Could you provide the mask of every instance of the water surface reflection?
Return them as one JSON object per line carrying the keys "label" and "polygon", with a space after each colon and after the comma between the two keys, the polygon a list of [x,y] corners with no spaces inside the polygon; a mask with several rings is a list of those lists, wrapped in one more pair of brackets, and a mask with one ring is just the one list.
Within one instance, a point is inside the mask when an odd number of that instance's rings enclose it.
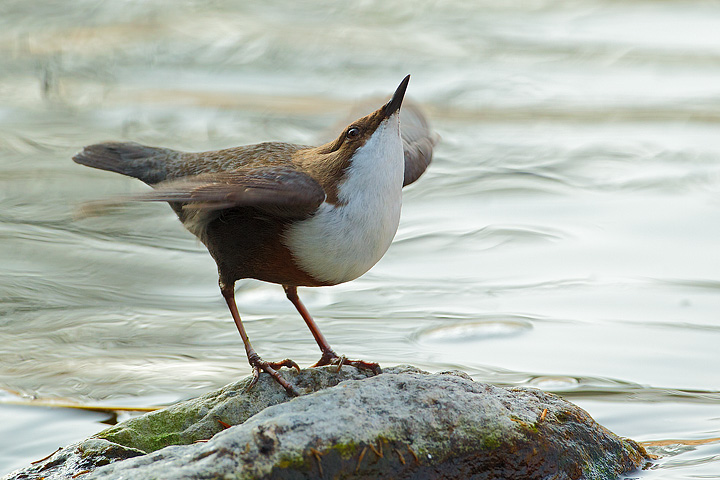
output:
{"label": "water surface reflection", "polygon": [[[12,405],[29,397],[105,405],[158,405],[197,395],[249,373],[241,344],[218,291],[213,260],[164,205],[137,205],[88,217],[79,210],[84,201],[144,191],[140,182],[76,166],[69,159],[82,145],[116,138],[189,150],[203,150],[276,139],[311,144],[363,96],[385,92],[407,73],[413,74],[409,94],[426,108],[443,140],[428,174],[405,192],[402,225],[388,254],[369,274],[350,284],[304,291],[302,296],[335,349],[350,356],[376,360],[383,364],[412,363],[433,371],[461,368],[481,381],[537,387],[562,393],[619,434],[647,442],[679,441],[653,449],[666,458],[640,478],[719,478],[718,443],[687,442],[720,437],[718,418],[720,269],[716,248],[720,234],[720,48],[719,9],[713,2],[505,2],[307,3],[291,7],[274,2],[169,3],[160,1],[129,4],[83,1],[61,6],[55,2],[9,2],[0,18],[0,381],[0,472],[6,472],[103,428],[106,413]],[[239,283],[237,299],[256,349],[269,359],[290,357],[307,366],[318,359],[316,346],[279,287],[245,280]]]}

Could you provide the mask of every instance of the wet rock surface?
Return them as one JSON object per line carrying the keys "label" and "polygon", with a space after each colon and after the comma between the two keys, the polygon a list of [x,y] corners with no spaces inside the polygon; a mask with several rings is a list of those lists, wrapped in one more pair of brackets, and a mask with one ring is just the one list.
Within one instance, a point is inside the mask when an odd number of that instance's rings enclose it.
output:
{"label": "wet rock surface", "polygon": [[306,369],[301,372],[283,371],[285,377],[308,394],[292,399],[286,396],[283,389],[263,373],[257,386],[246,393],[248,378],[201,397],[118,424],[85,441],[64,448],[48,458],[4,478],[9,479],[71,478],[94,479],[194,479],[227,477],[246,479],[388,478],[467,479],[612,479],[645,463],[647,455],[634,441],[620,438],[595,422],[585,411],[555,395],[534,389],[498,387],[475,382],[460,372],[429,374],[411,366],[389,368],[382,375],[370,376],[351,367]]}

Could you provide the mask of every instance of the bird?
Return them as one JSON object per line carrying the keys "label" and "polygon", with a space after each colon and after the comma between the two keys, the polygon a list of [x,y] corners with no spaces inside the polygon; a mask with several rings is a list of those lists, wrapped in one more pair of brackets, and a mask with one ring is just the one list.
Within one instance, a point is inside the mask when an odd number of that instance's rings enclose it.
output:
{"label": "bird", "polygon": [[293,397],[301,393],[278,372],[282,367],[301,369],[293,360],[265,361],[251,345],[235,301],[235,281],[248,278],[280,285],[310,330],[321,351],[321,357],[313,366],[350,365],[379,374],[382,370],[377,362],[350,360],[335,352],[298,296],[297,288],[336,285],[356,279],[373,267],[387,251],[398,229],[403,187],[416,181],[427,169],[439,138],[431,129],[423,112],[412,103],[400,110],[410,78],[407,74],[389,100],[377,110],[350,123],[332,140],[317,147],[275,141],[202,152],[187,152],[129,142],[107,142],[86,146],[72,159],[79,164],[136,178],[154,188],[147,193],[136,195],[131,200],[168,202],[184,226],[204,244],[217,264],[220,290],[242,339],[253,374],[249,388],[256,384],[261,372],[267,373]]}

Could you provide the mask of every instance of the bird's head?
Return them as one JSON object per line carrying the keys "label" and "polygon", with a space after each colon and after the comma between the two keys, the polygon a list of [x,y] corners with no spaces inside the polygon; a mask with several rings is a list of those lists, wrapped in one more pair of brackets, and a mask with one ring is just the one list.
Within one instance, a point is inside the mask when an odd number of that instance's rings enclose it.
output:
{"label": "bird's head", "polygon": [[378,138],[377,144],[395,140],[394,136],[399,138],[399,112],[406,90],[411,75],[407,75],[396,90],[390,101],[372,113],[355,121],[348,125],[336,139],[320,147],[323,152],[334,153],[343,158],[351,158],[357,150],[363,148],[372,138]]}
{"label": "bird's head", "polygon": [[315,157],[316,164],[323,173],[319,176],[326,176],[337,181],[346,173],[351,166],[360,169],[366,169],[403,168],[403,154],[399,120],[400,109],[410,78],[409,74],[402,81],[389,101],[378,109],[368,115],[356,120],[345,127],[338,137],[334,140],[313,150]]}

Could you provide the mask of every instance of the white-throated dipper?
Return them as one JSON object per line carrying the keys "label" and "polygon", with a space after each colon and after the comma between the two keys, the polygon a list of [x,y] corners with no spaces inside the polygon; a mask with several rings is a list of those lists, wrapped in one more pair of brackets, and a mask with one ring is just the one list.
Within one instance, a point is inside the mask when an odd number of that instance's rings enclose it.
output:
{"label": "white-throated dipper", "polygon": [[298,297],[297,286],[328,286],[350,281],[364,274],[385,254],[398,228],[403,187],[419,178],[430,163],[437,137],[430,129],[422,113],[415,107],[404,108],[400,125],[400,109],[409,80],[409,74],[400,84],[390,101],[374,112],[351,123],[335,140],[317,147],[277,142],[269,142],[214,151],[189,153],[131,143],[110,142],[87,146],[72,159],[77,163],[134,177],[155,188],[153,192],[140,196],[140,200],[168,202],[187,229],[201,240],[217,263],[220,287],[243,341],[256,383],[261,370],[267,372],[293,396],[299,392],[277,372],[281,366],[299,368],[294,361],[267,362],[256,353],[249,340],[239,315],[234,296],[234,284],[238,279],[251,278],[282,285],[288,298],[303,317],[323,355],[314,366],[347,364],[380,373],[378,363],[346,359],[335,353]]}

